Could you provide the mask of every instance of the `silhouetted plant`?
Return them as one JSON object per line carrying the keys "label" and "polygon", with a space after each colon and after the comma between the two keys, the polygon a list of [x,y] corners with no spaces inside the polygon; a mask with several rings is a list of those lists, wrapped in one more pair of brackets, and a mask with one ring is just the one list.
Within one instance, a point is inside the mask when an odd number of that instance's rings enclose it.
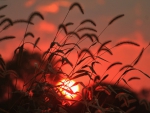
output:
{"label": "silhouetted plant", "polygon": [[[140,80],[141,77],[133,76],[126,81],[125,76],[128,72],[135,70],[140,72],[149,79],[150,76],[141,70],[134,67],[139,61],[147,47],[142,49],[140,53],[137,57],[132,63],[128,65],[124,65],[120,62],[115,62],[110,64],[105,71],[103,75],[99,75],[94,67],[95,64],[101,64],[101,60],[107,63],[111,63],[107,60],[101,56],[106,53],[110,55],[113,55],[112,49],[120,46],[125,45],[140,46],[138,43],[130,41],[125,41],[117,43],[113,47],[109,48],[108,44],[112,42],[109,40],[103,43],[99,41],[99,38],[104,31],[112,24],[116,21],[124,16],[124,14],[121,14],[113,18],[99,35],[96,34],[97,30],[91,27],[82,27],[80,26],[89,23],[95,28],[96,24],[93,20],[89,19],[84,20],[72,31],[68,31],[67,27],[73,25],[73,22],[64,23],[67,17],[71,10],[78,8],[81,13],[84,14],[83,9],[79,3],[73,3],[70,7],[63,21],[59,26],[56,34],[48,49],[41,55],[33,51],[32,53],[29,52],[24,49],[25,44],[29,44],[33,45],[33,50],[36,48],[41,50],[37,43],[41,40],[39,36],[34,42],[26,42],[26,37],[30,36],[34,38],[34,34],[31,32],[27,32],[28,27],[34,24],[33,18],[38,17],[43,20],[45,19],[40,12],[35,12],[30,15],[28,20],[22,20],[22,19],[14,21],[9,18],[5,18],[5,15],[0,15],[0,26],[4,23],[9,23],[0,31],[2,32],[17,23],[26,23],[27,25],[22,41],[19,45],[14,51],[13,59],[6,63],[3,59],[1,55],[0,58],[0,100],[0,112],[5,113],[79,113],[77,112],[84,113],[129,113],[134,112],[138,113],[145,112],[143,113],[150,112],[150,103],[146,100],[139,100],[134,93],[129,90],[118,85],[122,81],[129,86],[128,82],[134,80]],[[123,72],[120,76],[116,81],[114,85],[103,82],[110,76],[106,72],[113,67],[118,65],[123,65],[118,72],[115,76],[120,72]],[[56,83],[63,78],[66,82],[73,80],[84,77],[84,76],[88,76],[89,80],[86,81],[93,81],[93,85],[89,86],[80,81],[76,82],[71,86],[69,88],[63,81],[60,85]],[[74,51],[78,52],[77,53],[78,57],[74,65],[68,56]],[[83,48],[78,45],[86,39],[90,39],[91,43],[88,48]],[[66,92],[79,97],[78,99],[73,98],[69,99],[65,98],[66,94],[62,93],[60,88]],[[70,88],[77,85],[83,86],[81,92],[75,92]],[[72,69],[68,75],[62,68],[62,67],[66,65],[70,66]],[[16,38],[13,36],[6,36],[1,38],[0,37],[0,42]],[[65,34],[64,38],[60,41],[56,41],[58,37],[61,32],[64,32]],[[72,37],[78,38],[78,42],[68,42],[68,39]],[[20,81],[20,80],[24,81],[22,89],[18,89],[17,85]],[[99,47],[95,53],[90,49],[96,45],[99,45]],[[0,10],[6,7],[8,5],[0,6]],[[83,30],[87,32],[85,33],[81,34]],[[5,95],[7,98],[3,99]],[[31,61],[34,60],[34,63]]]}

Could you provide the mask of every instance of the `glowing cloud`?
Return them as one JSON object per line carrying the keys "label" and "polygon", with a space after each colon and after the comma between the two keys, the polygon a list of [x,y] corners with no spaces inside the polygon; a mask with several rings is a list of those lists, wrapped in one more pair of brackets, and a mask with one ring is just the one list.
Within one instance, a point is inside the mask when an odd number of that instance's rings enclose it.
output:
{"label": "glowing cloud", "polygon": [[105,1],[103,0],[97,0],[97,1],[100,5],[104,5],[105,3]]}
{"label": "glowing cloud", "polygon": [[30,7],[37,1],[35,0],[27,0],[24,5],[26,6],[24,7]]}
{"label": "glowing cloud", "polygon": [[45,21],[41,21],[43,22],[40,22],[37,28],[39,31],[44,31],[45,32],[52,33],[56,30],[56,26],[53,24]]}
{"label": "glowing cloud", "polygon": [[62,6],[65,7],[69,7],[70,5],[71,4],[67,1],[56,1],[58,2],[54,2],[47,5],[40,6],[37,8],[38,10],[43,12],[44,13],[58,13],[58,12],[60,8],[58,7]]}

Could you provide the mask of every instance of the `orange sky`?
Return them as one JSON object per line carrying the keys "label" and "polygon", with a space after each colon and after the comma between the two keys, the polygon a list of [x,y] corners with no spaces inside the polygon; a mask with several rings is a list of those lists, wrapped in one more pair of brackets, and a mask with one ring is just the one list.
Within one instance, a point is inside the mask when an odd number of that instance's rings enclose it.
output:
{"label": "orange sky", "polygon": [[[31,12],[38,11],[42,13],[46,20],[42,21],[38,18],[34,19],[35,26],[29,26],[28,31],[32,31],[36,37],[42,37],[39,43],[39,47],[44,51],[48,48],[51,41],[54,37],[56,33],[58,26],[63,20],[67,12],[70,5],[75,2],[79,2],[82,6],[84,10],[85,14],[83,16],[77,8],[74,8],[69,14],[65,22],[73,22],[74,26],[69,28],[68,30],[72,31],[82,20],[86,19],[90,19],[94,20],[97,24],[96,29],[98,34],[101,32],[112,18],[120,14],[126,14],[123,18],[119,19],[110,26],[108,28],[101,36],[100,39],[101,42],[104,42],[108,40],[112,40],[112,43],[108,46],[112,47],[115,44],[120,41],[127,40],[134,41],[140,44],[140,47],[126,46],[125,45],[118,48],[113,49],[114,56],[104,55],[104,57],[112,63],[116,61],[120,61],[124,64],[130,64],[136,57],[140,52],[142,48],[147,46],[149,42],[150,17],[150,12],[149,14],[150,6],[149,8],[150,0],[138,0],[134,1],[118,0],[114,1],[114,0],[59,0],[29,0],[20,0],[6,1],[0,0],[0,4],[3,5],[7,4],[8,7],[0,11],[0,15],[4,14],[13,20],[20,19],[27,19]],[[0,33],[0,37],[7,35],[15,35],[17,39],[0,42],[0,53],[6,60],[11,58],[13,51],[19,44],[23,36],[25,30],[26,24],[17,24],[9,29]],[[150,74],[149,68],[150,66],[150,47],[144,53],[139,63],[136,67],[144,71],[145,73]],[[130,82],[129,84],[133,85],[134,84],[138,84],[138,86],[132,86],[137,90],[143,88],[141,87],[146,87],[150,89],[150,84],[147,84],[150,80],[145,77],[141,77],[141,80],[139,81]],[[102,74],[109,64],[102,64],[105,66],[96,66],[97,69],[101,68],[100,74]],[[35,39],[28,38],[27,41],[35,42]],[[82,43],[84,47],[90,42],[86,41]],[[133,75],[136,74],[136,76],[144,76],[139,73],[132,73]],[[117,70],[116,71],[122,67],[118,66],[113,70]],[[127,79],[131,76],[127,74],[126,79]],[[110,73],[116,73],[114,72],[110,70]],[[0,26],[0,29],[4,27]],[[30,48],[31,46],[27,46]]]}

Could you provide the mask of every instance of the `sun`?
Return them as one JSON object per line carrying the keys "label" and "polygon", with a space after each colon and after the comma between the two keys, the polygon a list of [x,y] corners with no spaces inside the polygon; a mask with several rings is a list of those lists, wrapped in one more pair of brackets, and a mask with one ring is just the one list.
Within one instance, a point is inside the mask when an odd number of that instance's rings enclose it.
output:
{"label": "sun", "polygon": [[59,86],[58,88],[61,93],[61,94],[65,96],[65,98],[69,99],[73,99],[77,97],[77,92],[79,92],[79,86],[78,85],[74,85],[75,83],[75,81],[71,80],[62,79],[61,81],[56,84]]}

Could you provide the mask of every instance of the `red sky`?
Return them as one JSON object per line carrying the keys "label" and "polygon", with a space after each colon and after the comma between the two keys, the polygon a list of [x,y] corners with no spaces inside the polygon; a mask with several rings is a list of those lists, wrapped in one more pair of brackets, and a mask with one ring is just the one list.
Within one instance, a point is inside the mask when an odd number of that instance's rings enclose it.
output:
{"label": "red sky", "polygon": [[[120,14],[126,14],[123,18],[116,20],[101,36],[99,41],[104,42],[108,40],[112,40],[112,43],[109,45],[110,47],[120,41],[127,40],[134,41],[140,44],[140,47],[127,46],[123,46],[115,49],[113,49],[114,56],[103,55],[112,63],[116,61],[121,61],[124,65],[129,64],[137,57],[140,52],[142,48],[147,46],[149,42],[149,38],[150,34],[149,35],[150,23],[150,6],[149,8],[150,0],[138,0],[134,1],[120,0],[18,0],[9,0],[3,1],[5,0],[0,0],[0,5],[8,5],[8,7],[0,11],[0,15],[4,14],[13,20],[20,19],[27,19],[30,14],[35,11],[38,11],[42,13],[45,19],[46,20],[42,21],[38,18],[34,19],[35,26],[29,26],[28,31],[32,31],[36,37],[42,37],[39,43],[39,47],[44,51],[48,48],[50,43],[54,37],[56,33],[58,26],[63,20],[67,12],[70,5],[75,2],[79,2],[82,6],[84,10],[85,14],[83,16],[77,8],[74,8],[69,14],[65,22],[73,22],[74,26],[69,28],[68,30],[72,31],[82,20],[87,19],[91,19],[97,23],[96,30],[98,30],[97,35],[101,32],[112,18]],[[13,51],[19,44],[24,35],[26,25],[24,24],[18,25],[20,24],[16,25],[9,29],[0,33],[0,37],[7,35],[12,35],[16,36],[16,39],[2,42],[0,42],[0,53],[6,60],[11,58]],[[144,71],[145,73],[150,74],[149,68],[150,66],[150,47],[144,53],[139,63],[136,67]],[[132,87],[137,90],[143,88],[141,87],[146,87],[150,89],[150,84],[148,84],[150,80],[145,77],[139,73],[136,72],[131,75],[127,75],[126,78],[127,79],[131,76],[138,76],[138,77],[142,76],[140,81],[129,82],[131,85],[135,84],[139,84]],[[103,64],[103,66],[96,66],[97,69],[101,68],[102,71],[98,71],[101,75],[109,65],[110,64]],[[35,39],[28,38],[27,41],[35,42]],[[85,46],[90,43],[86,41],[82,43],[84,47]],[[119,65],[116,69],[122,68]],[[4,27],[0,26],[0,29]],[[110,74],[115,73],[114,71]]]}

